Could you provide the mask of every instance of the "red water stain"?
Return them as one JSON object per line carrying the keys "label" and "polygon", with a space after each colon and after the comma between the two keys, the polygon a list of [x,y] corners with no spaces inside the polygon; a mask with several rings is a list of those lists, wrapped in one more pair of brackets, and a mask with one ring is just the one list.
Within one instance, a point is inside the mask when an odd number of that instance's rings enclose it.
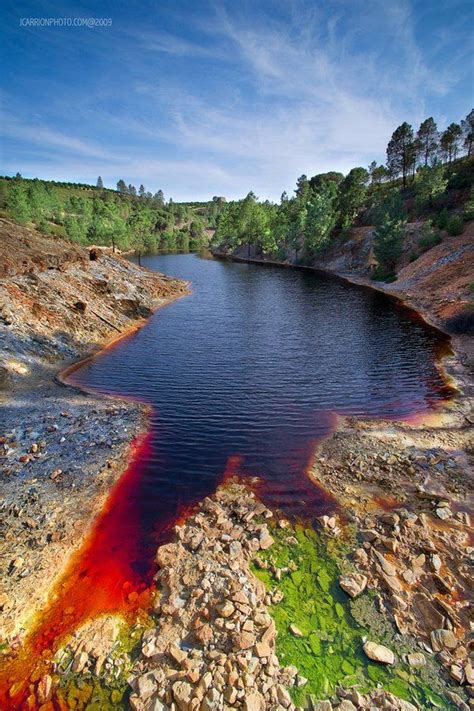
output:
{"label": "red water stain", "polygon": [[[141,538],[137,533],[143,524],[138,518],[139,512],[134,503],[133,493],[140,478],[150,449],[151,434],[134,442],[132,462],[111,492],[104,507],[80,549],[71,556],[64,574],[54,588],[45,609],[38,613],[36,623],[24,642],[18,656],[7,663],[0,673],[0,706],[1,710],[26,708],[35,708],[27,698],[34,687],[29,677],[35,672],[34,679],[38,678],[37,664],[43,659],[44,672],[60,643],[66,636],[86,621],[100,614],[120,612],[126,616],[133,616],[137,609],[148,606],[153,573],[153,557],[145,561],[145,569],[136,570],[136,560],[143,562],[143,552],[140,548]],[[11,695],[12,684],[18,685],[16,693]],[[170,522],[161,521],[161,528]]]}

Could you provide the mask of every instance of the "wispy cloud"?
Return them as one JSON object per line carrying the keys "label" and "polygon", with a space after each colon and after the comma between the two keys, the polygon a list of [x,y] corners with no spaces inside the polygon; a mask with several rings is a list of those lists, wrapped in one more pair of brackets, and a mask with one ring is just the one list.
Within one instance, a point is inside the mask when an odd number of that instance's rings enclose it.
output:
{"label": "wispy cloud", "polygon": [[[374,158],[383,162],[386,143],[395,127],[404,119],[416,125],[429,114],[451,120],[450,100],[462,74],[467,43],[458,41],[466,30],[457,19],[436,24],[436,9],[404,0],[394,5],[377,0],[332,1],[322,5],[301,0],[273,1],[271,7],[244,3],[204,5],[198,12],[174,12],[168,27],[170,11],[158,17],[160,9],[153,11],[145,27],[123,22],[116,33],[94,38],[92,53],[71,34],[63,36],[61,42],[72,43],[75,61],[80,62],[84,51],[84,69],[79,82],[57,69],[52,101],[43,102],[49,78],[39,92],[41,109],[32,120],[28,96],[15,86],[9,114],[2,122],[9,166],[39,175],[44,174],[93,180],[99,172],[112,185],[121,176],[129,182],[147,182],[150,189],[162,188],[177,197],[208,197],[219,192],[235,198],[253,188],[261,197],[278,198],[283,188],[290,192],[300,173],[312,174],[332,169],[346,172],[355,165],[365,165]],[[432,27],[431,36],[440,42],[420,41],[420,23]],[[16,156],[22,159],[22,166],[14,165]],[[451,1],[465,7],[464,0]]]}

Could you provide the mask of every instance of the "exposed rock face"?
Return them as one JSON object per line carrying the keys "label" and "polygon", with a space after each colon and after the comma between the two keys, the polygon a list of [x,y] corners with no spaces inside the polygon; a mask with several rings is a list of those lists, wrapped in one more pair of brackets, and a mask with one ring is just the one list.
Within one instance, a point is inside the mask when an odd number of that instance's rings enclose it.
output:
{"label": "exposed rock face", "polygon": [[[157,627],[148,631],[143,637],[141,657],[136,664],[131,684],[133,691],[130,699],[133,709],[155,708],[149,704],[158,703],[184,710],[237,708],[258,711],[273,708],[295,709],[286,688],[288,680],[297,683],[296,671],[291,675],[281,668],[275,653],[276,628],[266,606],[270,601],[264,585],[251,574],[247,563],[258,551],[270,547],[273,541],[265,521],[271,514],[248,490],[234,483],[203,501],[198,512],[176,529],[176,541],[161,547],[157,553],[158,571],[155,609],[159,614]],[[140,685],[140,679],[151,674],[158,683],[156,689],[148,696],[151,687],[147,684],[145,694]]]}

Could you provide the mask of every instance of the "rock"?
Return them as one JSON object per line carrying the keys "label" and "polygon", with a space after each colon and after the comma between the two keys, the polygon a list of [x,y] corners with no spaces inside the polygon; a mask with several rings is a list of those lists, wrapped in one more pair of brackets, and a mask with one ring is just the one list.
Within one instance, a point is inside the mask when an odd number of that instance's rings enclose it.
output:
{"label": "rock", "polygon": [[363,592],[366,587],[367,583],[367,577],[359,573],[355,573],[339,577],[339,583],[341,588],[352,598],[354,598]]}
{"label": "rock", "polygon": [[180,647],[176,645],[172,645],[169,649],[169,653],[173,660],[177,662],[177,663],[181,665],[187,657],[187,653],[180,648]]}
{"label": "rock", "polygon": [[289,626],[289,630],[293,636],[301,638],[304,637],[304,633],[294,624],[292,622]]}
{"label": "rock", "polygon": [[270,657],[272,653],[272,650],[268,643],[264,642],[258,642],[255,646],[255,650],[258,657],[263,658]]}
{"label": "rock", "polygon": [[440,519],[445,520],[451,518],[452,514],[451,509],[447,506],[442,506],[444,507],[440,507],[436,508],[436,514]]}
{"label": "rock", "polygon": [[157,683],[155,678],[152,672],[147,672],[149,673],[144,674],[137,678],[136,683],[136,688],[140,699],[145,700],[152,696],[157,689]]}
{"label": "rock", "polygon": [[394,565],[387,560],[384,556],[374,549],[373,552],[383,571],[387,576],[393,577],[397,575],[397,570]]}
{"label": "rock", "polygon": [[259,540],[261,550],[265,550],[272,546],[274,542],[274,540],[267,530],[265,528],[261,530]]}
{"label": "rock", "polygon": [[234,638],[234,647],[238,650],[245,650],[250,648],[254,646],[256,639],[255,634],[248,632],[239,632]]}
{"label": "rock", "polygon": [[172,689],[173,698],[179,710],[180,711],[187,711],[193,694],[192,688],[190,684],[184,681],[178,681],[173,684]]}
{"label": "rock", "polygon": [[444,649],[454,650],[457,646],[457,641],[454,633],[450,630],[440,629],[432,631],[430,636],[431,640],[431,644],[434,651],[438,652]]}
{"label": "rock", "polygon": [[426,665],[426,659],[422,652],[415,652],[407,654],[407,660],[410,667],[418,668]]}
{"label": "rock", "polygon": [[276,686],[276,690],[278,701],[284,708],[289,708],[292,703],[291,698],[288,691],[281,684]]}
{"label": "rock", "polygon": [[243,705],[244,711],[263,711],[266,707],[264,699],[261,694],[257,691],[253,691],[245,694],[245,699]]}
{"label": "rock", "polygon": [[430,558],[430,562],[431,566],[434,571],[434,572],[439,573],[440,569],[441,569],[442,563],[440,556],[436,554],[432,554]]}
{"label": "rock", "polygon": [[462,667],[458,664],[452,664],[450,667],[449,671],[451,678],[457,683],[461,685],[464,679],[464,671]]}
{"label": "rock", "polygon": [[47,674],[43,675],[38,683],[37,690],[37,699],[40,704],[45,704],[50,699],[52,688],[52,678]]}
{"label": "rock", "polygon": [[73,673],[81,673],[85,667],[89,660],[89,657],[87,653],[83,651],[75,655],[71,669]]}
{"label": "rock", "polygon": [[235,607],[230,600],[225,600],[224,602],[216,606],[217,611],[221,617],[226,618],[232,616],[235,611]]}
{"label": "rock", "polygon": [[326,700],[322,701],[320,701],[315,704],[313,702],[313,707],[314,711],[333,711],[333,707],[330,701]]}
{"label": "rock", "polygon": [[336,708],[340,711],[357,711],[356,707],[351,701],[346,699],[341,702]]}
{"label": "rock", "polygon": [[368,641],[363,645],[363,649],[367,657],[372,660],[380,663],[387,664],[391,665],[395,663],[395,657],[392,651],[386,647],[382,645],[369,641]]}
{"label": "rock", "polygon": [[397,577],[388,575],[381,571],[381,577],[387,588],[394,593],[398,593],[402,592],[403,588]]}
{"label": "rock", "polygon": [[220,692],[215,688],[211,688],[207,693],[202,702],[201,706],[199,707],[200,711],[216,711],[222,707],[220,703],[221,697]]}
{"label": "rock", "polygon": [[466,678],[466,683],[473,687],[474,683],[474,669],[471,660],[468,660],[464,666],[464,670]]}
{"label": "rock", "polygon": [[18,556],[18,557],[12,560],[10,566],[12,570],[18,570],[23,567],[24,563],[24,559],[20,556]]}

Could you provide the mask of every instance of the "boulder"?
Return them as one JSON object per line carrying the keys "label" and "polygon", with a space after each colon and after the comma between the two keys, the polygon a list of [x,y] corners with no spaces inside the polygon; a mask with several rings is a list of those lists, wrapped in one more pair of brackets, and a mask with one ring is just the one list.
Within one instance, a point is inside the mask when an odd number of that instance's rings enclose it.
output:
{"label": "boulder", "polygon": [[340,587],[352,598],[354,598],[363,592],[366,587],[367,583],[367,577],[359,573],[354,573],[345,576],[341,576],[339,580]]}
{"label": "boulder", "polygon": [[395,663],[395,658],[394,654],[391,650],[384,646],[371,641],[366,641],[363,647],[364,652],[369,659],[376,661],[380,663],[387,664],[391,665]]}

